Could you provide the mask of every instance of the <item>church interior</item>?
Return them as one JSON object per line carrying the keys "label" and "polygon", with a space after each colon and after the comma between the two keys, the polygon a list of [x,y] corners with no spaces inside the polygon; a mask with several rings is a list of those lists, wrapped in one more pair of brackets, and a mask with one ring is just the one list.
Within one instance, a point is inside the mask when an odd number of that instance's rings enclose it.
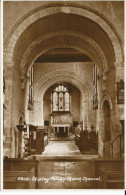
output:
{"label": "church interior", "polygon": [[124,1],[70,1],[23,1],[17,2],[13,1],[3,2],[3,38],[4,46],[3,79],[3,177],[3,189],[124,189],[124,80]]}

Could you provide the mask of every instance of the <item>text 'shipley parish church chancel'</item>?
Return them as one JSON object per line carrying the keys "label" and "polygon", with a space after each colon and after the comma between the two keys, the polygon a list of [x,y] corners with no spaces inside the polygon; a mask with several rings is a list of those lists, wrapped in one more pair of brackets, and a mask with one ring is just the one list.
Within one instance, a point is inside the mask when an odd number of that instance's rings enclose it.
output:
{"label": "text 'shipley parish church chancel'", "polygon": [[124,189],[124,50],[124,1],[118,1],[53,1],[49,2],[45,1],[11,1],[7,2],[3,2],[3,37],[4,47],[3,78],[3,92],[4,102],[3,109],[4,113],[3,142],[3,189]]}

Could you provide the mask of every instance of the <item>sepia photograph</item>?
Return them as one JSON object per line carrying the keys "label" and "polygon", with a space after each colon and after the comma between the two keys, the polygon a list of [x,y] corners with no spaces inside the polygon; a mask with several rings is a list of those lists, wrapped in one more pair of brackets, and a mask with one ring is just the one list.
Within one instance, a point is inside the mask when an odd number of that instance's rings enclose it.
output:
{"label": "sepia photograph", "polygon": [[2,142],[3,148],[2,152],[3,170],[2,186],[4,191],[8,189],[117,189],[125,189],[125,163],[124,102],[124,24],[124,1],[3,1],[3,85],[2,89],[3,103],[3,121]]}

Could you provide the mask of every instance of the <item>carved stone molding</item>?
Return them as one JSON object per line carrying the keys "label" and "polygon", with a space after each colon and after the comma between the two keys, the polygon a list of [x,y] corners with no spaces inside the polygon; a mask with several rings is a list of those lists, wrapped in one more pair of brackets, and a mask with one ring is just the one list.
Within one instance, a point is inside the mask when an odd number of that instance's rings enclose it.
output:
{"label": "carved stone molding", "polygon": [[103,52],[97,43],[87,36],[84,35],[76,32],[70,31],[63,31],[65,32],[56,31],[58,32],[50,33],[34,41],[26,50],[23,56],[21,61],[20,68],[26,67],[26,69],[30,66],[37,57],[46,51],[50,50],[49,49],[62,46],[63,47],[67,47],[72,48],[72,47],[76,48],[84,53],[87,53],[98,65],[101,70],[101,72],[106,72],[108,69],[107,62],[105,56]]}
{"label": "carved stone molding", "polygon": [[71,71],[67,71],[63,69],[62,70],[54,71],[51,72],[46,74],[39,79],[35,84],[34,86],[35,94],[35,100],[38,101],[38,100],[43,98],[43,96],[48,88],[52,86],[54,84],[60,82],[67,82],[74,85],[75,86],[81,91],[82,96],[84,96],[85,101],[87,101],[89,96],[89,94],[88,90],[92,89],[89,83],[85,85],[85,81],[76,73]]}
{"label": "carved stone molding", "polygon": [[79,8],[84,10],[88,10],[90,12],[95,13],[93,14],[97,15],[105,21],[112,29],[118,38],[120,42],[121,45],[122,43],[118,33],[116,29],[113,25],[103,14],[98,11],[91,8],[87,6],[77,2],[50,2],[52,3],[48,3],[44,5],[38,7],[34,9],[28,13],[23,16],[12,28],[5,42],[5,44],[6,48],[8,44],[10,39],[20,24],[30,16],[31,16],[35,13],[41,10],[49,8],[58,7],[72,7]]}
{"label": "carved stone molding", "polygon": [[[95,10],[81,4],[82,3],[71,2],[67,2],[66,4],[63,2],[53,2],[36,8],[21,18],[14,26],[10,32],[5,42],[4,55],[5,53],[5,62],[6,60],[6,56],[8,59],[8,48],[10,48],[12,52],[13,53],[16,43],[20,36],[27,27],[33,23],[41,18],[54,13],[54,14],[62,12],[62,9],[60,8],[64,7],[64,6],[69,8],[71,14],[75,14],[83,16],[88,18],[92,20],[102,27],[101,28],[106,32],[106,33],[110,39],[112,44],[115,51],[116,62],[117,61],[122,61],[123,59],[122,42],[121,42],[117,32],[113,26],[102,14]],[[12,61],[13,61],[13,57],[10,57],[9,60]],[[118,47],[118,49],[115,48]]]}

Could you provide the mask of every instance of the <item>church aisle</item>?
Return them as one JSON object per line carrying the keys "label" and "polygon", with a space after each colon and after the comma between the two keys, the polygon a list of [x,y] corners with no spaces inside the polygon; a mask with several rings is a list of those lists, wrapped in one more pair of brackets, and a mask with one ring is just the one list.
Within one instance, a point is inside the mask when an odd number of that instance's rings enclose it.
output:
{"label": "church aisle", "polygon": [[[86,181],[82,179],[85,178],[92,178],[93,176],[93,168],[91,159],[87,161],[87,159],[83,160],[81,159],[85,156],[81,154],[81,153],[78,148],[75,144],[75,141],[50,141],[50,142],[48,146],[46,146],[45,150],[40,158],[39,170],[39,174],[38,176],[44,180],[39,182],[38,184],[38,188],[41,189],[92,189],[93,187],[92,181]],[[51,157],[51,160],[47,157],[53,156],[53,160]]]}
{"label": "church aisle", "polygon": [[79,150],[79,148],[75,145],[75,141],[50,141],[49,145],[47,145],[44,152],[43,151],[43,155],[56,156],[61,156],[64,155],[62,156],[80,155],[78,156],[82,155]]}
{"label": "church aisle", "polygon": [[[74,158],[75,156],[81,159],[82,155],[79,150],[77,146],[75,145],[75,141],[50,141],[49,145],[45,148],[45,151],[44,151],[42,156],[54,156],[53,160],[48,160],[48,157],[45,161],[40,161],[39,172],[39,177],[40,177],[46,180],[40,181],[38,185],[39,190],[40,189],[92,189],[92,182],[88,181],[89,182],[85,182],[82,177],[93,177],[92,164],[92,162],[88,160],[77,160],[76,162]],[[56,160],[55,156],[60,157],[66,157],[69,159],[64,160],[63,158],[61,159]],[[69,160],[70,158],[69,157],[71,156],[71,160]]]}
{"label": "church aisle", "polygon": [[40,181],[38,184],[38,189],[92,189],[93,187],[93,181],[87,181],[84,179],[89,178],[93,178],[93,170],[92,162],[88,160],[82,161],[65,161],[61,160],[63,161],[48,161],[40,162],[39,171],[39,177],[43,179],[43,181]]}

